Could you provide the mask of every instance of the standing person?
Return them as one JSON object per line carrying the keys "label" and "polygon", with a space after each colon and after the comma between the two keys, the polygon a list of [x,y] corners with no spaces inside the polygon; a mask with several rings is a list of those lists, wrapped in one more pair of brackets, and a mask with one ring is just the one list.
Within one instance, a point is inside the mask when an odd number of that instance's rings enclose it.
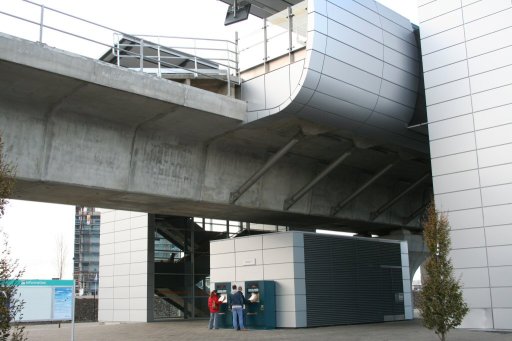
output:
{"label": "standing person", "polygon": [[242,313],[243,311],[243,323],[245,327],[247,325],[246,320],[247,311],[246,310],[247,306],[245,305],[250,302],[245,298],[245,296],[243,294],[243,290],[241,286],[238,287],[238,293],[239,291],[242,296],[243,300],[244,303]]}
{"label": "standing person", "polygon": [[[247,329],[245,328],[243,314],[243,308],[245,301],[245,299],[241,291],[235,290],[235,293],[231,295],[231,302],[233,321],[233,328],[236,330],[242,330],[246,331]],[[236,286],[233,287],[236,288]]]}
{"label": "standing person", "polygon": [[218,311],[219,313],[221,303],[217,294],[216,290],[212,290],[208,299],[208,305],[210,313],[209,325],[209,329],[219,329],[218,326]]}

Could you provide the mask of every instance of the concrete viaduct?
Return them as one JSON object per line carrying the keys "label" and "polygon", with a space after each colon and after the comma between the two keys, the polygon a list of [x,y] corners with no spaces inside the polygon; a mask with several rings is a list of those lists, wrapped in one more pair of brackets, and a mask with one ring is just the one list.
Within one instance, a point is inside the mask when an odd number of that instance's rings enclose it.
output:
{"label": "concrete viaduct", "polygon": [[326,228],[363,233],[385,234],[393,230],[420,228],[418,217],[431,195],[428,154],[404,147],[356,137],[342,136],[320,124],[296,117],[273,115],[260,120],[249,121],[246,101],[130,70],[3,34],[0,38],[0,123],[7,160],[17,166],[17,184],[14,198],[19,199],[143,211],[154,213],[205,217],[285,225],[297,228]]}

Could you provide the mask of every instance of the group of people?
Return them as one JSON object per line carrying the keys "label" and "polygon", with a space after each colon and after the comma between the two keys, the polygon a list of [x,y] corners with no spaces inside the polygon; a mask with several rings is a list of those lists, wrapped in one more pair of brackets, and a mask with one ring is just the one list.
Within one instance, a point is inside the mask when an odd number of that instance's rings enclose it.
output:
{"label": "group of people", "polygon": [[[246,331],[247,329],[244,322],[244,305],[250,303],[244,296],[242,291],[242,287],[234,284],[232,287],[232,291],[228,299],[228,305],[231,309],[232,313],[233,328],[236,330]],[[218,316],[222,302],[217,294],[216,290],[212,290],[209,297],[208,301],[208,305],[210,312],[209,329],[218,329]]]}

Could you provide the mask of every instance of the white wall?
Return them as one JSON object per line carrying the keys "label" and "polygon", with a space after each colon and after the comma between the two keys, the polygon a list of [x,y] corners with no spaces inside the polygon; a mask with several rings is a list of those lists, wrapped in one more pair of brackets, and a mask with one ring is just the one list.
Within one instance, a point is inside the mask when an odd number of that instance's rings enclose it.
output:
{"label": "white wall", "polygon": [[147,213],[112,210],[102,210],[100,233],[100,252],[98,321],[148,322],[148,311],[152,311],[152,306],[148,304],[148,299],[152,299],[153,294],[149,295],[149,279],[153,277],[149,272],[149,242],[153,242],[148,233],[148,217]]}
{"label": "white wall", "polygon": [[461,327],[512,329],[512,48],[512,4],[510,0],[419,0],[420,27],[432,163],[433,182],[437,208],[448,213],[452,230],[452,258],[456,274],[463,282],[464,298],[471,309]]}
{"label": "white wall", "polygon": [[210,263],[212,288],[215,282],[233,282],[238,283],[253,280],[274,280],[276,284],[276,326],[292,328],[299,327],[306,327],[306,306],[304,264],[304,245],[302,233],[298,232],[287,232],[238,238],[226,240],[212,241],[210,245]]}

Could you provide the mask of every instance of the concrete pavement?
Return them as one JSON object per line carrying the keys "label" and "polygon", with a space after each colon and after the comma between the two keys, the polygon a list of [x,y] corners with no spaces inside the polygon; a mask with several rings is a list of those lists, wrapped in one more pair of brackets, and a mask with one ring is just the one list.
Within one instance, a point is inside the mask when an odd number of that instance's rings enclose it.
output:
{"label": "concrete pavement", "polygon": [[[197,340],[203,340],[207,338],[211,340],[279,340],[308,341],[315,340],[319,341],[328,340],[394,340],[434,341],[438,340],[437,336],[431,331],[424,328],[421,324],[421,320],[416,319],[411,321],[390,322],[386,323],[299,329],[252,330],[245,332],[239,332],[231,330],[207,330],[208,321],[181,321],[146,323],[125,323],[111,324],[89,323],[77,323],[75,329],[75,341],[128,341]],[[26,330],[29,341],[42,341],[71,340],[71,324],[63,324],[60,329],[57,324],[48,324],[44,325],[27,325]],[[453,341],[462,340],[466,341],[479,340],[497,341],[512,340],[512,331],[482,331],[457,329],[449,333],[448,340]]]}

